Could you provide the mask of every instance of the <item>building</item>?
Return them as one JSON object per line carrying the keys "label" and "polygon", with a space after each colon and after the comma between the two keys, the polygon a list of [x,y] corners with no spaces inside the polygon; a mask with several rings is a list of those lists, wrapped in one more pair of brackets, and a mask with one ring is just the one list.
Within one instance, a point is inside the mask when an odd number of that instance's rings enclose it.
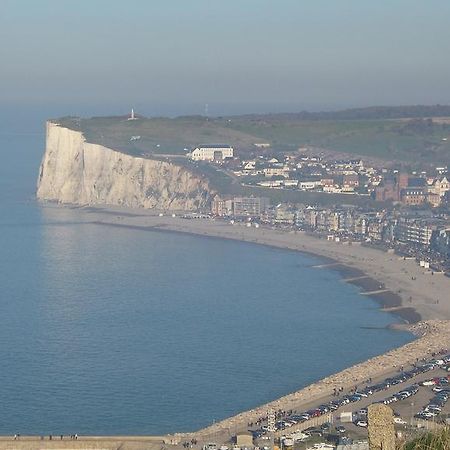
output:
{"label": "building", "polygon": [[436,179],[432,184],[432,185],[428,187],[428,192],[431,193],[438,195],[440,197],[445,197],[443,196],[447,193],[446,192],[450,191],[450,183],[446,176]]}
{"label": "building", "polygon": [[359,159],[355,159],[353,160],[338,160],[334,162],[334,167],[339,170],[360,170],[364,168],[363,160]]}
{"label": "building", "polygon": [[387,181],[383,181],[380,185],[375,188],[375,201],[399,201],[399,196],[397,188],[397,184],[394,181],[388,180]]}
{"label": "building", "polygon": [[298,186],[300,190],[313,190],[321,186],[321,181],[319,180],[316,181],[312,180],[303,180],[305,181],[299,180]]}
{"label": "building", "polygon": [[384,222],[380,220],[374,220],[369,222],[368,229],[368,236],[371,240],[376,241],[382,241],[384,236],[385,226]]}
{"label": "building", "polygon": [[281,176],[285,178],[289,178],[289,168],[282,166],[280,167],[268,167],[263,169],[263,170],[265,177]]}
{"label": "building", "polygon": [[211,207],[211,213],[214,215],[221,217],[228,216],[232,215],[233,207],[233,205],[232,200],[228,199],[228,200],[220,198],[221,197],[217,196],[212,200]]}
{"label": "building", "polygon": [[346,190],[353,190],[359,186],[359,176],[356,172],[352,171],[349,171],[344,173],[343,178],[343,188]]}
{"label": "building", "polygon": [[434,207],[438,207],[441,203],[442,199],[442,197],[437,194],[432,192],[428,192],[426,195],[426,200],[430,205]]}
{"label": "building", "polygon": [[268,198],[262,197],[235,197],[233,200],[233,216],[238,217],[260,217],[263,212],[270,206],[270,202]]}
{"label": "building", "polygon": [[424,203],[426,199],[426,195],[424,189],[420,187],[408,187],[401,190],[400,195],[400,201],[406,205],[411,206],[415,206],[420,205]]}
{"label": "building", "polygon": [[[411,184],[409,182],[409,175],[405,173],[398,173],[396,177],[395,182],[397,190],[397,199],[395,200],[400,200],[401,195],[401,191],[409,186],[411,188]],[[416,186],[412,186],[413,187],[418,187]]]}
{"label": "building", "polygon": [[445,258],[450,258],[450,228],[442,229],[435,233],[432,240],[432,249],[437,252],[441,254]]}
{"label": "building", "polygon": [[231,146],[223,144],[213,144],[211,145],[204,145],[197,147],[190,153],[188,155],[192,160],[197,161],[208,161],[212,162],[215,161],[220,162],[227,158],[233,158],[234,154],[234,150]]}
{"label": "building", "polygon": [[422,247],[429,248],[433,234],[437,229],[436,225],[425,220],[404,219],[398,220],[395,230],[395,236],[397,241]]}
{"label": "building", "polygon": [[275,208],[275,212],[274,221],[276,223],[289,225],[293,225],[295,222],[295,211],[291,209],[285,205],[280,205]]}

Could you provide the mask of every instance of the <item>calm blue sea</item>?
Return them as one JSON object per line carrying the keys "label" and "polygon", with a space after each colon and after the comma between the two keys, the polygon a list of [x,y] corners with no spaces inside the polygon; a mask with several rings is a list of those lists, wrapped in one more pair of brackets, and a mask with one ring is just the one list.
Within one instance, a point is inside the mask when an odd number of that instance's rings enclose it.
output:
{"label": "calm blue sea", "polygon": [[39,120],[31,117],[19,126],[5,119],[0,127],[0,434],[54,434],[67,433],[90,434],[154,434],[197,429],[218,420],[286,394],[333,372],[411,340],[411,335],[384,329],[396,317],[380,312],[371,299],[359,295],[356,287],[343,283],[336,272],[311,268],[319,260],[301,254],[248,244],[182,235],[114,228],[82,222],[81,214],[75,210],[43,207],[34,201],[35,182],[44,146],[44,133]]}

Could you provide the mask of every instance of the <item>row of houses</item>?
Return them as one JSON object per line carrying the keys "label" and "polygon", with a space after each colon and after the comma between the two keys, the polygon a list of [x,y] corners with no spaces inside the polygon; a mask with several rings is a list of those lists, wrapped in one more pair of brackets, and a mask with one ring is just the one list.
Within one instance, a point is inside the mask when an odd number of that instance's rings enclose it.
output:
{"label": "row of houses", "polygon": [[261,155],[254,159],[243,161],[232,169],[235,176],[244,177],[247,184],[253,184],[268,188],[287,189],[297,189],[307,191],[322,191],[332,193],[365,193],[363,178],[367,173],[362,160],[331,161],[324,161],[317,157],[290,154],[277,157],[266,157]]}
{"label": "row of houses", "polygon": [[379,243],[389,246],[402,245],[412,249],[423,251],[435,251],[447,258],[450,254],[450,220],[447,218],[411,216],[406,211],[366,210],[362,208],[350,207],[341,207],[321,208],[312,206],[281,204],[275,206],[271,205],[269,199],[262,197],[237,197],[226,199],[216,197],[212,203],[212,214],[216,216],[239,219],[246,219],[253,222],[292,227],[302,230],[335,236],[340,239],[348,239]]}

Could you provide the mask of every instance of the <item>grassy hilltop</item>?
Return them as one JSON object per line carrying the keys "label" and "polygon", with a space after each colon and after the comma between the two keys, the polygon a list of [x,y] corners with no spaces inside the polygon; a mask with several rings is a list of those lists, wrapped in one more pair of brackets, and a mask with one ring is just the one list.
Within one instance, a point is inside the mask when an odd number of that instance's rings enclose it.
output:
{"label": "grassy hilltop", "polygon": [[336,194],[331,196],[325,193],[283,190],[244,186],[219,168],[206,164],[189,162],[184,156],[187,151],[200,144],[223,143],[233,145],[242,158],[262,149],[255,148],[255,143],[269,143],[271,147],[267,151],[271,153],[295,151],[300,147],[312,148],[313,153],[321,149],[342,154],[376,158],[388,161],[395,161],[417,167],[425,163],[450,165],[450,106],[412,106],[408,107],[378,107],[340,111],[336,112],[283,114],[249,115],[209,118],[200,116],[189,116],[173,118],[148,118],[140,117],[136,120],[127,120],[128,116],[118,117],[97,117],[89,119],[70,117],[54,120],[63,126],[83,132],[88,142],[100,144],[133,155],[172,160],[208,178],[215,189],[222,194],[268,196],[275,204],[282,201],[293,202],[320,203],[367,204],[372,202],[365,197]]}
{"label": "grassy hilltop", "polygon": [[[450,163],[450,106],[412,106],[408,107],[379,107],[320,113],[249,115],[210,118],[199,116],[191,116],[172,118],[141,118],[129,122],[126,117],[103,117],[86,119],[74,118],[63,118],[56,121],[67,127],[83,131],[88,141],[105,145],[135,155],[165,154],[170,155],[185,154],[188,149],[203,143],[226,143],[232,145],[242,154],[255,150],[254,143],[270,142],[272,152],[283,152],[304,147],[313,147],[325,150],[409,163]],[[140,140],[130,141],[132,136],[141,136]]]}

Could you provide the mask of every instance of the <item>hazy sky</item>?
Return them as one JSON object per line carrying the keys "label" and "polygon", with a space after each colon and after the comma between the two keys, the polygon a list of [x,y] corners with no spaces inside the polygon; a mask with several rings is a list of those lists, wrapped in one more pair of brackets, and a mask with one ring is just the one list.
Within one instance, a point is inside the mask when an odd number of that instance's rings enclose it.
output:
{"label": "hazy sky", "polygon": [[450,103],[450,0],[134,0],[0,0],[0,104],[51,104],[74,110],[88,106],[100,111],[114,112],[132,105],[151,114],[203,113],[208,102],[210,115],[246,111],[286,111],[328,109],[379,104]]}

